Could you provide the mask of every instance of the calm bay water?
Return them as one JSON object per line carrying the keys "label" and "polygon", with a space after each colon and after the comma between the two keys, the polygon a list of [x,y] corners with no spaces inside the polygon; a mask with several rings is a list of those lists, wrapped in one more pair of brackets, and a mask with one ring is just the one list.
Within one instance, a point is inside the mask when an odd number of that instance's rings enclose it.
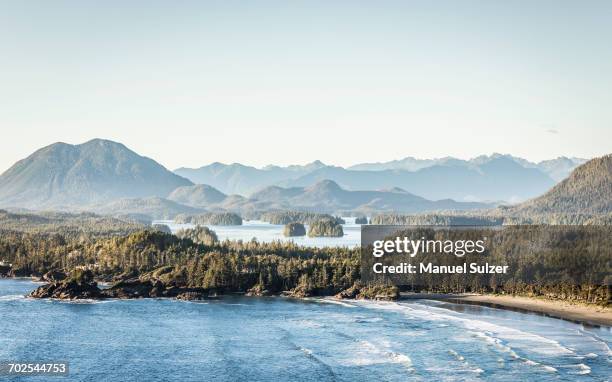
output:
{"label": "calm bay water", "polygon": [[[261,242],[284,241],[292,241],[300,245],[315,247],[328,247],[337,246],[356,247],[360,245],[360,234],[361,226],[354,224],[355,218],[343,218],[348,223],[343,225],[344,237],[323,237],[311,238],[307,236],[299,237],[284,237],[283,232],[284,226],[271,224],[256,220],[244,221],[243,225],[237,226],[227,226],[205,225],[215,232],[220,240],[236,240],[249,241],[254,238]],[[152,222],[158,224],[165,224],[169,226],[173,233],[184,228],[193,228],[194,224],[179,224],[175,223],[171,220],[159,220]],[[304,226],[308,229],[308,225]]]}
{"label": "calm bay water", "polygon": [[[205,302],[184,302],[166,299],[120,300],[81,303],[26,299],[22,296],[39,285],[27,280],[2,279],[0,283],[0,360],[70,361],[70,380],[87,381],[119,380],[124,381],[237,381],[436,381],[440,380],[525,381],[600,381],[608,379],[612,370],[611,333],[610,328],[588,328],[573,323],[541,316],[468,305],[459,305],[423,300],[397,303],[345,302],[318,299],[306,301],[277,298],[226,297]],[[36,381],[67,380],[60,378],[31,377]]]}

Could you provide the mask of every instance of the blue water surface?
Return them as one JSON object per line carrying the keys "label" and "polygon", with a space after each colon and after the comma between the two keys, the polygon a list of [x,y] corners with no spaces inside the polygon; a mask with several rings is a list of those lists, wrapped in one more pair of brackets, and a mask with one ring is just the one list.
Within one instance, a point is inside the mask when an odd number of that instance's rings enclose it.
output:
{"label": "blue water surface", "polygon": [[29,299],[22,296],[39,285],[28,280],[2,279],[0,283],[0,361],[69,361],[69,377],[16,377],[12,380],[54,381],[365,381],[605,381],[612,373],[611,332],[609,328],[591,328],[578,324],[542,316],[476,306],[460,305],[424,300],[395,303],[359,302],[340,302],[329,299],[296,300],[284,298],[225,297],[204,302],[185,302],[168,299],[90,301],[82,303]]}

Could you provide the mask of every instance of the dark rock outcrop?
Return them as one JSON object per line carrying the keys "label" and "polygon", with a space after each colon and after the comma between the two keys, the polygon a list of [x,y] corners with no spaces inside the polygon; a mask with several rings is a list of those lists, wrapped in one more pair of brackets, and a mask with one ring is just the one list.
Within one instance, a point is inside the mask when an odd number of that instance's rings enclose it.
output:
{"label": "dark rock outcrop", "polygon": [[394,301],[399,299],[399,290],[396,286],[388,285],[366,285],[356,282],[353,286],[335,295],[336,298],[341,299],[364,299],[382,301]]}
{"label": "dark rock outcrop", "polygon": [[334,296],[335,298],[340,299],[356,299],[359,294],[360,291],[363,286],[361,283],[355,283],[354,285],[349,288],[342,291]]}
{"label": "dark rock outcrop", "polygon": [[271,291],[265,288],[265,286],[261,284],[257,284],[251,288],[247,291],[246,296],[268,296],[272,295]]}
{"label": "dark rock outcrop", "polygon": [[73,280],[63,281],[55,282],[41,286],[29,294],[29,297],[38,298],[76,299],[97,299],[105,297],[95,282],[89,283],[79,283]]}
{"label": "dark rock outcrop", "polygon": [[165,289],[161,282],[153,282],[149,280],[144,281],[137,278],[132,278],[117,282],[109,288],[103,291],[104,296],[111,298],[127,299],[155,297],[162,297],[163,293]]}
{"label": "dark rock outcrop", "polygon": [[191,301],[205,300],[214,297],[209,295],[210,290],[202,289],[189,289],[191,290],[187,290],[180,292],[177,296],[176,294],[176,298],[180,300]]}
{"label": "dark rock outcrop", "polygon": [[50,283],[64,280],[68,277],[67,276],[64,272],[57,270],[53,270],[46,273],[41,277],[41,281],[50,282]]}
{"label": "dark rock outcrop", "polygon": [[11,266],[6,265],[0,265],[0,278],[3,277],[9,277],[11,274]]}

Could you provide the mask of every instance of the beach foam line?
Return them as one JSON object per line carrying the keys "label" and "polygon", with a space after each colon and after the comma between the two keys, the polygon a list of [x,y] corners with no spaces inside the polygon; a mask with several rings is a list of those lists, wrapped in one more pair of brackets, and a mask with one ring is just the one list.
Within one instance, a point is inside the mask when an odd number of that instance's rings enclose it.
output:
{"label": "beach foam line", "polygon": [[283,328],[279,328],[282,333],[283,333],[283,337],[287,342],[290,345],[300,352],[306,357],[311,360],[316,364],[320,366],[327,372],[329,376],[331,381],[335,381],[337,377],[332,367],[320,357],[316,356],[314,351],[308,348],[301,346],[297,344],[292,340],[292,336],[291,332]]}
{"label": "beach foam line", "polygon": [[23,295],[6,295],[4,296],[0,296],[0,301],[12,301],[21,300],[27,298]]}
{"label": "beach foam line", "polygon": [[325,325],[319,322],[313,320],[307,319],[296,319],[290,321],[295,324],[302,328],[320,328],[325,327]]}
{"label": "beach foam line", "polygon": [[576,371],[570,372],[570,374],[579,375],[586,375],[591,373],[591,368],[587,365],[583,363],[579,363],[581,364],[575,364],[559,366],[562,368],[571,369],[576,369]]}
{"label": "beach foam line", "polygon": [[422,318],[434,317],[440,320],[450,320],[461,323],[467,328],[472,330],[485,331],[495,334],[496,337],[500,337],[506,340],[517,340],[536,344],[539,346],[530,346],[528,349],[545,355],[574,354],[574,352],[566,347],[562,346],[558,341],[536,334],[474,318],[467,318],[458,316],[458,313],[450,314],[448,310],[444,308],[433,307],[421,304],[415,304],[421,309],[416,309],[413,307],[409,314],[418,315]]}
{"label": "beach foam line", "polygon": [[415,371],[414,370],[411,358],[405,354],[393,351],[388,342],[382,346],[378,346],[367,340],[360,340],[357,347],[351,349],[351,352],[356,353],[352,358],[342,360],[341,363],[347,366],[367,366],[390,363],[395,364],[399,364],[411,371]]}
{"label": "beach foam line", "polygon": [[465,359],[464,357],[459,354],[459,353],[452,349],[449,349],[448,352],[452,355],[459,361],[464,361]]}
{"label": "beach foam line", "polygon": [[[500,325],[481,320],[459,317],[460,313],[450,314],[447,309],[443,308],[432,307],[428,305],[418,304],[412,304],[408,307],[401,303],[387,303],[372,302],[368,307],[375,309],[392,310],[404,311],[406,315],[430,321],[441,321],[458,323],[470,330],[473,335],[483,340],[500,351],[507,354],[513,359],[523,362],[528,365],[540,367],[549,372],[555,372],[558,370],[551,366],[540,363],[519,355],[514,349],[504,342],[504,340],[517,340],[526,342],[523,347],[528,350],[547,355],[566,355],[575,353],[554,340],[539,335]],[[390,306],[389,304],[395,304],[397,307]],[[528,345],[533,342],[535,346]]]}
{"label": "beach foam line", "polygon": [[[486,333],[482,332],[472,332],[475,336],[483,339],[490,344],[494,346],[499,350],[505,353],[509,354],[510,357],[515,360],[520,361],[530,366],[537,366],[542,368],[548,372],[556,372],[558,371],[555,367],[538,362],[519,355],[508,345],[503,343],[501,339],[493,337]],[[505,360],[501,359],[501,363]]]}
{"label": "beach foam line", "polygon": [[379,317],[366,317],[358,316],[354,318],[353,322],[360,323],[374,323],[383,321],[383,318]]}
{"label": "beach foam line", "polygon": [[[579,329],[579,332],[583,335],[589,338],[595,342],[600,345],[603,350],[608,356],[612,356],[612,351],[609,346],[607,341],[603,339],[594,333],[581,329]],[[592,354],[594,353],[589,353]]]}
{"label": "beach foam line", "polygon": [[309,301],[313,301],[323,303],[339,305],[352,308],[356,308],[356,306],[352,304],[334,299],[332,298],[327,297],[325,298],[316,298],[308,299]]}

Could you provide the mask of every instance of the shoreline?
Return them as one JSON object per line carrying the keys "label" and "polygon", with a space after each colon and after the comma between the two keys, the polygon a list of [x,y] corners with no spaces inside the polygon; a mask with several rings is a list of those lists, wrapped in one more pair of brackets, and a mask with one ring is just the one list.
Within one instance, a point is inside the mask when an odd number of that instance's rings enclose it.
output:
{"label": "shoreline", "polygon": [[[606,307],[581,303],[522,296],[500,295],[460,294],[430,293],[413,293],[401,292],[396,302],[401,301],[424,299],[444,301],[457,304],[465,304],[485,306],[498,309],[510,310],[540,315],[586,325],[591,326],[612,328],[612,307]],[[35,283],[45,283],[30,277],[9,277],[9,279],[28,281]],[[306,299],[314,297],[329,298],[335,298],[335,296],[316,296],[308,297],[288,296],[282,293],[278,296],[308,300]]]}
{"label": "shoreline", "polygon": [[467,304],[485,306],[494,308],[518,311],[546,316],[591,326],[603,326],[612,328],[612,308],[586,304],[577,302],[570,302],[558,300],[549,300],[532,297],[500,295],[459,294],[411,293],[402,293],[399,300],[422,299],[430,299],[444,301],[461,304]]}

